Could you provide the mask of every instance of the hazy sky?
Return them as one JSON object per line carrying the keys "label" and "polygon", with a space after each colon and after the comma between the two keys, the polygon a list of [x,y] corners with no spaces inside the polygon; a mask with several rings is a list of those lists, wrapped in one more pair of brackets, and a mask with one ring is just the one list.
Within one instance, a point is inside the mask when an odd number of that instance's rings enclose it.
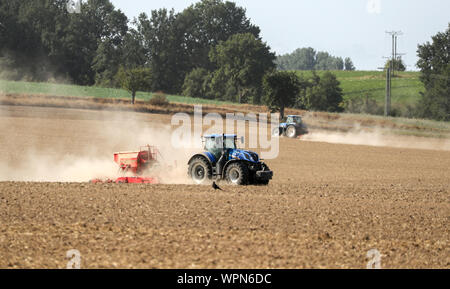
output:
{"label": "hazy sky", "polygon": [[[444,31],[450,21],[450,0],[275,0],[235,0],[238,5],[246,8],[248,17],[261,28],[263,40],[278,54],[288,53],[300,47],[311,47],[321,51],[327,51],[336,56],[351,57],[359,70],[374,70],[383,65],[383,56],[391,55],[391,39],[384,31],[400,30],[405,34],[398,39],[398,51],[406,54],[403,58],[409,70],[415,69],[417,44],[431,40],[431,36],[440,31]],[[152,9],[165,8],[173,8],[178,12],[198,1],[192,0],[112,0],[113,4],[126,13],[129,18],[133,18],[141,12],[149,13]]]}

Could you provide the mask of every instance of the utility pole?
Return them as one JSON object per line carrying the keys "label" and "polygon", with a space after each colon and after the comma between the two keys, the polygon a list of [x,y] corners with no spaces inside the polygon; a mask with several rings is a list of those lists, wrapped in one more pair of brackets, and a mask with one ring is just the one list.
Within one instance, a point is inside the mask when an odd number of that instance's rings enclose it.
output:
{"label": "utility pole", "polygon": [[398,37],[396,34],[394,37],[394,56],[396,60],[397,58],[397,43]]}
{"label": "utility pole", "polygon": [[[384,70],[386,69],[386,87],[385,101],[384,114],[385,116],[389,116],[390,115],[391,105],[391,80],[390,67],[386,68],[387,67],[381,67],[377,68],[383,71]],[[391,59],[388,57],[383,57],[383,58],[387,59]]]}
{"label": "utility pole", "polygon": [[[387,34],[391,35],[392,39],[392,55],[390,58],[390,64],[387,69],[386,78],[386,85],[385,108],[385,113],[384,111],[385,116],[390,116],[391,112],[392,85],[392,77],[395,77],[396,63],[400,60],[399,56],[405,54],[398,53],[397,46],[398,48],[398,37],[404,34],[400,31],[386,31]],[[384,57],[388,59],[390,57]]]}
{"label": "utility pole", "polygon": [[390,115],[391,105],[391,74],[389,66],[387,69],[386,78],[386,87],[385,106],[384,116],[388,116]]}
{"label": "utility pole", "polygon": [[400,36],[404,34],[400,31],[386,31],[387,34],[391,35],[392,39],[392,57],[390,63],[391,76],[395,76],[395,64],[397,60],[398,53],[397,52],[397,42],[398,36]]}

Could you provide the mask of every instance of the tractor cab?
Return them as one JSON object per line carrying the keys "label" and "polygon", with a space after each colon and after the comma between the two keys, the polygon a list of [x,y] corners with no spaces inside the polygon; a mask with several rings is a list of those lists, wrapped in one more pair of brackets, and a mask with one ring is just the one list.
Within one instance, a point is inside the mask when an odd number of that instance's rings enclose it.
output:
{"label": "tractor cab", "polygon": [[301,116],[295,115],[289,115],[288,117],[287,115],[286,122],[288,124],[292,124],[301,125],[303,121],[302,120]]}
{"label": "tractor cab", "polygon": [[[216,160],[220,157],[223,151],[227,152],[237,149],[237,135],[231,135],[227,134],[223,135],[217,134],[212,135],[207,135],[203,137],[204,147],[205,150],[215,156]],[[241,138],[241,142],[243,143],[243,138]]]}

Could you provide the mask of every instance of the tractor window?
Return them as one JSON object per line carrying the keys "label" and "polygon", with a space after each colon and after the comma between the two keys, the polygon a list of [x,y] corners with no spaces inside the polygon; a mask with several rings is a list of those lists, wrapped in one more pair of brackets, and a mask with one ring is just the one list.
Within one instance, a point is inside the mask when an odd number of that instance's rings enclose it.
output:
{"label": "tractor window", "polygon": [[[205,150],[209,151],[215,155],[219,155],[222,151],[222,138],[209,138],[205,139]],[[228,149],[236,149],[236,145],[235,140],[234,138],[225,138],[225,148]]]}
{"label": "tractor window", "polygon": [[205,141],[205,149],[209,151],[212,150],[217,149],[219,147],[216,142],[216,139],[214,138],[207,138]]}
{"label": "tractor window", "polygon": [[220,157],[220,155],[222,151],[221,142],[217,140],[219,139],[213,138],[207,138],[205,141],[205,150],[206,150],[212,153],[216,158]]}
{"label": "tractor window", "polygon": [[225,148],[228,149],[236,149],[236,145],[235,140],[234,138],[226,138],[225,141]]}
{"label": "tractor window", "polygon": [[301,124],[302,122],[302,118],[299,116],[291,116],[287,117],[286,123],[297,124]]}
{"label": "tractor window", "polygon": [[293,122],[297,124],[301,124],[302,122],[302,121],[301,117],[295,117]]}

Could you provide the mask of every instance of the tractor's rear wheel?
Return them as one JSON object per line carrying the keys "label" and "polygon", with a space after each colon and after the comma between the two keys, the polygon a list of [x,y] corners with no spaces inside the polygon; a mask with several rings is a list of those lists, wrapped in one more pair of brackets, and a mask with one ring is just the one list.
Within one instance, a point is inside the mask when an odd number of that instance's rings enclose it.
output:
{"label": "tractor's rear wheel", "polygon": [[227,167],[226,172],[226,178],[227,182],[233,185],[247,185],[248,183],[249,177],[249,173],[248,169],[246,165],[240,162],[236,162],[238,163],[233,163]]}
{"label": "tractor's rear wheel", "polygon": [[297,130],[295,126],[291,125],[286,129],[286,136],[290,138],[296,138],[297,136]]}
{"label": "tractor's rear wheel", "polygon": [[189,175],[196,184],[204,184],[208,182],[212,179],[212,169],[210,163],[202,157],[196,157],[189,163],[189,167],[188,171]]}

